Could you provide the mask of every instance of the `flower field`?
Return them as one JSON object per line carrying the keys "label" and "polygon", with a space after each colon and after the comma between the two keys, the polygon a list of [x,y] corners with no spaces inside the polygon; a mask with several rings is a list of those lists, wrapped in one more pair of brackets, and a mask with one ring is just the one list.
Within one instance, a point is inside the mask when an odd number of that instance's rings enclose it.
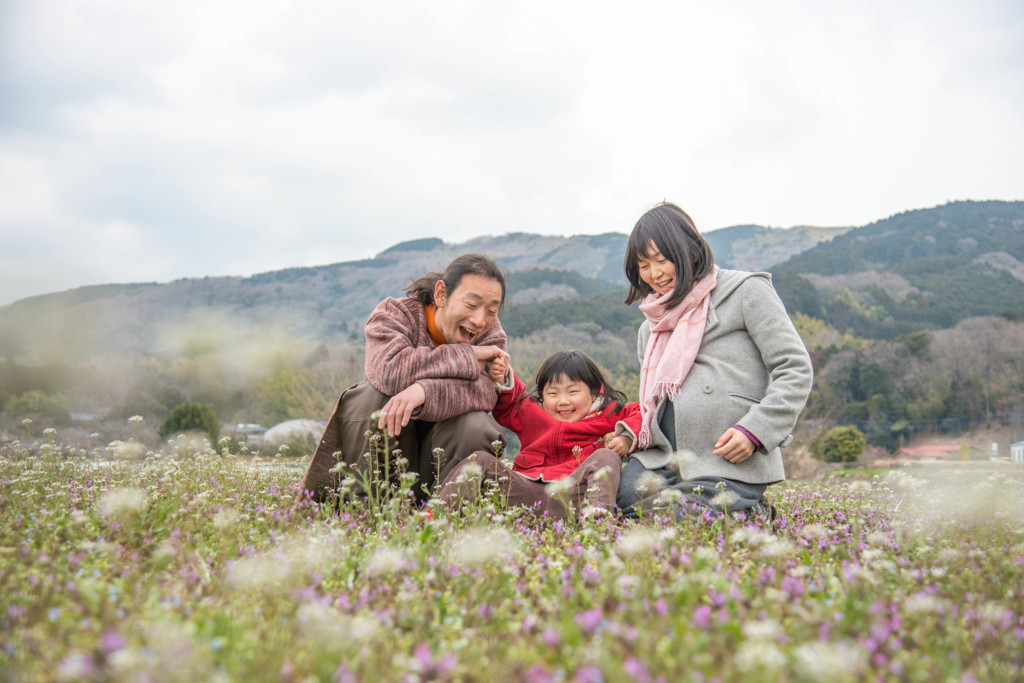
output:
{"label": "flower field", "polygon": [[106,448],[84,451],[61,447],[50,433],[50,444],[31,451],[15,441],[0,449],[0,680],[195,681],[419,681],[423,680],[630,681],[792,680],[1019,681],[1024,677],[1024,467],[943,471],[903,470],[850,482],[786,483],[769,491],[782,519],[773,528],[741,519],[692,516],[681,522],[656,514],[640,521],[586,520],[578,527],[534,520],[489,498],[455,515],[435,507],[432,518],[396,499],[369,506],[347,503],[337,515],[296,500],[302,472],[299,468],[261,467],[213,449],[147,454],[133,460],[114,460]]}

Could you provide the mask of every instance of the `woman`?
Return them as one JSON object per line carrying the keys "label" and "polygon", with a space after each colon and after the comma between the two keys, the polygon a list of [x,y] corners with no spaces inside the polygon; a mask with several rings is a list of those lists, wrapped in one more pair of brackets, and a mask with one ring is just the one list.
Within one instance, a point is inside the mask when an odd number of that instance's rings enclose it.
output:
{"label": "woman", "polygon": [[809,356],[772,285],[770,275],[718,269],[709,246],[685,211],[665,202],[641,216],[629,238],[624,265],[630,288],[625,304],[641,300],[640,307],[646,318],[639,331],[641,428],[636,453],[625,463],[616,502],[627,516],[649,506],[662,488],[674,489],[687,500],[720,511],[767,512],[774,509],[762,498],[767,486],[785,479],[780,446],[786,445],[811,389],[812,369]]}

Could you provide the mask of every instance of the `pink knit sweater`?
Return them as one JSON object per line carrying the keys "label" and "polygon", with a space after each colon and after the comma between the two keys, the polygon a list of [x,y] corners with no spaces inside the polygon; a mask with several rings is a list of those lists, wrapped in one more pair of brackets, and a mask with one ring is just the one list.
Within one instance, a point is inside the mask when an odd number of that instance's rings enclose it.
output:
{"label": "pink knit sweater", "polygon": [[[413,298],[387,298],[378,305],[366,323],[365,379],[383,394],[394,395],[418,381],[425,389],[425,402],[414,415],[416,419],[435,422],[476,410],[491,411],[497,399],[496,384],[482,373],[473,351],[467,344],[445,344],[435,347],[429,337],[424,306]],[[475,345],[493,345],[505,350],[507,336],[497,322]]]}

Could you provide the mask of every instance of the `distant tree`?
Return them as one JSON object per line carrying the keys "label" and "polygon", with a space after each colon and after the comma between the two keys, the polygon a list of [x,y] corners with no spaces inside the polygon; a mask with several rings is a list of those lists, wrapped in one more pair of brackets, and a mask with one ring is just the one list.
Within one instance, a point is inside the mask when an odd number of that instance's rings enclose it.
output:
{"label": "distant tree", "polygon": [[184,396],[178,388],[165,383],[155,376],[147,374],[135,381],[128,391],[120,407],[112,411],[112,415],[125,418],[135,415],[143,415],[149,417],[158,418],[169,414],[172,409],[184,401]]}
{"label": "distant tree", "polygon": [[957,459],[961,461],[969,461],[971,458],[969,445],[965,439],[962,443],[958,452]]}
{"label": "distant tree", "polygon": [[907,347],[913,355],[920,357],[927,357],[932,337],[931,333],[924,331],[918,331],[897,336],[894,341]]}
{"label": "distant tree", "polygon": [[17,417],[32,415],[45,421],[47,426],[62,426],[70,423],[70,415],[63,399],[58,395],[50,395],[38,390],[31,390],[22,394],[8,399],[4,408],[4,412]]}
{"label": "distant tree", "polygon": [[213,409],[206,405],[192,402],[185,402],[173,409],[168,417],[158,430],[158,434],[162,440],[174,434],[191,431],[204,433],[208,436],[212,445],[217,445],[221,425]]}
{"label": "distant tree", "polygon": [[808,316],[820,318],[825,314],[819,294],[813,284],[808,280],[794,273],[782,271],[772,274],[773,284],[779,296],[782,300],[791,316],[797,313],[802,313]]}
{"label": "distant tree", "polygon": [[819,457],[827,462],[852,462],[857,460],[863,453],[866,446],[866,441],[860,430],[853,426],[840,426],[829,430],[821,442]]}
{"label": "distant tree", "polygon": [[888,370],[878,363],[873,362],[857,366],[857,379],[858,391],[856,395],[862,400],[866,400],[878,395],[887,396],[892,392],[892,382]]}

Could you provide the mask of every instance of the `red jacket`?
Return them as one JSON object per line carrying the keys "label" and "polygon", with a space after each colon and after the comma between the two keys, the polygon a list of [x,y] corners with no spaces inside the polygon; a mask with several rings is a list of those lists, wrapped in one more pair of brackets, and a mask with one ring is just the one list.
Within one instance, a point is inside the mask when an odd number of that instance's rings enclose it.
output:
{"label": "red jacket", "polygon": [[616,430],[616,425],[622,423],[627,434],[635,439],[641,424],[639,403],[628,403],[617,412],[612,412],[614,404],[610,404],[598,411],[589,414],[580,422],[562,422],[547,414],[539,403],[528,397],[525,386],[513,372],[514,384],[511,390],[501,392],[492,413],[498,423],[516,433],[520,437],[521,449],[514,459],[513,470],[529,478],[550,481],[566,478],[598,448],[603,447],[602,436]]}

